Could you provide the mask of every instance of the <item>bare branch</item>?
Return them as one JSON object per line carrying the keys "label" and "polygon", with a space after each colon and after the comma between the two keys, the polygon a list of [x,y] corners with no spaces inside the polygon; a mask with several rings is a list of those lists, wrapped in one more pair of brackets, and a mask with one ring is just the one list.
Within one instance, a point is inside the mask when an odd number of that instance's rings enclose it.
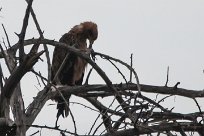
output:
{"label": "bare branch", "polygon": [[27,127],[41,128],[53,130],[59,131],[65,133],[71,134],[72,135],[77,136],[77,134],[69,131],[60,129],[55,127],[51,127],[44,125],[46,126],[36,125],[27,125]]}
{"label": "bare branch", "polygon": [[[131,54],[130,59],[130,66],[133,67],[133,54]],[[132,70],[130,70],[130,79],[129,81],[131,84],[132,80]]]}
{"label": "bare branch", "polygon": [[29,0],[29,2],[26,10],[25,17],[24,17],[22,29],[20,34],[19,35],[19,41],[18,42],[20,46],[19,49],[19,59],[20,65],[23,61],[25,52],[24,54],[24,48],[23,43],[24,45],[24,40],[26,32],[26,31],[28,24],[29,17],[32,4],[33,0]]}
{"label": "bare branch", "polygon": [[[47,62],[48,70],[48,83],[50,83],[51,79],[51,61],[50,60],[48,48],[46,44],[43,44],[44,50],[45,50],[45,54]],[[41,38],[44,38],[43,33],[37,20],[37,18],[32,7],[31,8],[31,14],[37,29]],[[25,1],[29,4],[28,0]]]}
{"label": "bare branch", "polygon": [[[190,98],[195,98],[204,97],[204,91],[192,90],[185,89],[181,88],[177,88],[177,90],[173,90],[173,87],[156,86],[140,84],[142,93],[143,92],[150,93],[156,93],[168,95],[177,95]],[[69,90],[69,93],[74,94],[86,93],[84,95],[82,94],[80,95],[85,96],[94,97],[95,93],[98,96],[104,97],[105,96],[110,96],[114,94],[115,93],[111,92],[107,85],[100,84],[98,84],[93,85],[86,85],[82,86],[66,87],[66,86],[58,88],[60,90],[64,93],[65,92]],[[126,84],[113,84],[114,87],[119,89],[118,93],[123,94],[124,94],[124,90],[127,90],[138,91],[137,85],[132,83],[127,83],[129,84],[124,83]],[[54,93],[56,92],[51,92]]]}
{"label": "bare branch", "polygon": [[[42,51],[36,54],[32,54],[32,48],[30,54],[27,55],[25,59],[26,60],[22,62],[22,63],[13,73],[8,79],[5,84],[3,88],[3,90],[5,93],[5,97],[10,98],[13,93],[13,91],[16,86],[24,75],[25,75],[27,71],[28,72],[37,61],[40,55],[42,55],[44,51]],[[36,46],[40,46],[38,45],[36,45]],[[35,48],[35,44],[34,46]]]}
{"label": "bare branch", "polygon": [[108,60],[118,71],[119,73],[123,78],[126,83],[128,83],[128,82],[125,76],[115,64],[110,60]]}
{"label": "bare branch", "polygon": [[8,35],[5,28],[3,24],[2,25],[3,29],[6,36],[7,42],[10,49],[11,46],[10,42],[8,36]]}
{"label": "bare branch", "polygon": [[84,84],[87,85],[88,85],[88,81],[90,76],[93,69],[94,68],[91,68],[88,73]]}
{"label": "bare branch", "polygon": [[169,80],[169,65],[167,68],[167,77],[165,85],[166,88]]}
{"label": "bare branch", "polygon": [[[157,132],[162,132],[168,130],[173,131],[180,132],[181,128],[185,131],[200,131],[202,130],[203,132],[203,126],[200,124],[184,122],[179,122],[181,123],[166,123],[158,125],[150,126],[147,127],[147,126],[138,125],[137,130],[136,132],[135,129],[129,129],[118,131],[115,133],[115,136],[131,136],[141,134],[149,134]],[[109,134],[105,134],[102,136],[109,136]]]}
{"label": "bare branch", "polygon": [[120,63],[125,66],[134,73],[136,81],[138,88],[139,93],[140,91],[141,90],[138,76],[135,70],[130,66],[126,63],[120,60],[107,55],[101,53],[95,52],[94,51],[94,55],[98,55],[102,57],[103,58],[109,59]]}

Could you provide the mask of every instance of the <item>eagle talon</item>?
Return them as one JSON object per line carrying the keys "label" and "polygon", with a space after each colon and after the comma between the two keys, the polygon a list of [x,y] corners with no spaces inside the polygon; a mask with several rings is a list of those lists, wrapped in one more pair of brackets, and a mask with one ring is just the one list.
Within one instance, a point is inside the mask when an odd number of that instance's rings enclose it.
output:
{"label": "eagle talon", "polygon": [[92,48],[90,55],[91,53],[91,57],[94,62],[96,58],[95,56],[95,52]]}
{"label": "eagle talon", "polygon": [[55,86],[51,86],[51,92],[53,92],[57,91],[58,88],[63,87],[63,85],[57,85]]}

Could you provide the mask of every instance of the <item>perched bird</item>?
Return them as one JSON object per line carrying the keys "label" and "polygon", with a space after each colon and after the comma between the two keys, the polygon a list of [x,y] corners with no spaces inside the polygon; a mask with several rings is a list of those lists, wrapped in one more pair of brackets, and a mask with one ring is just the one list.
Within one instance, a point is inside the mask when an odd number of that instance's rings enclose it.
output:
{"label": "perched bird", "polygon": [[[71,86],[78,85],[82,85],[83,78],[85,69],[87,62],[73,53],[68,53],[68,51],[61,47],[56,46],[54,50],[52,63],[51,74],[51,79],[53,84],[58,85],[66,85]],[[66,43],[68,47],[69,46],[73,46],[78,49],[84,51],[90,50],[92,47],[92,45],[97,38],[98,37],[98,33],[97,26],[95,23],[91,22],[84,22],[80,24],[73,27],[69,32],[64,34],[60,39],[59,42]],[[57,122],[60,115],[64,116],[62,117],[67,117],[69,113],[69,107],[67,107],[69,104],[69,99],[71,95],[67,98],[66,98],[68,103],[66,104],[63,99],[60,97],[54,99],[58,102],[57,107],[58,111],[57,116],[56,125],[57,127]],[[62,68],[60,68],[60,67],[62,63],[64,59],[64,64]],[[89,47],[87,47],[87,40],[89,40]],[[62,69],[58,72],[59,68]]]}

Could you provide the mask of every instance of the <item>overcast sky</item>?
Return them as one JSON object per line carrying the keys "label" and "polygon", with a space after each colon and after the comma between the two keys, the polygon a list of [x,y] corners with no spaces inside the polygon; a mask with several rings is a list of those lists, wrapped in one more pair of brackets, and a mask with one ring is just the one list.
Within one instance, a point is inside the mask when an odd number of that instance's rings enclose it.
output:
{"label": "overcast sky", "polygon": [[[204,0],[153,0],[79,0],[70,1],[66,0],[34,0],[33,7],[40,25],[44,33],[45,38],[58,40],[62,35],[70,30],[73,26],[85,21],[94,21],[98,26],[99,36],[93,47],[95,51],[101,52],[118,58],[129,63],[130,54],[133,53],[134,57],[134,67],[139,76],[141,84],[147,84],[163,86],[165,84],[167,67],[170,66],[169,86],[174,86],[178,81],[182,83],[178,87],[189,89],[203,90],[204,86],[204,73],[203,75],[204,64]],[[27,3],[23,0],[14,1],[12,0],[0,0],[0,7],[2,7],[0,14],[0,23],[4,24],[12,44],[16,43],[18,39],[14,32],[20,33]],[[39,119],[36,120],[35,124],[48,125],[53,125],[55,120],[56,112],[55,106],[47,106],[51,103],[55,103],[51,101],[45,105],[45,109],[41,113]],[[31,75],[24,77],[26,85],[23,85],[26,91],[24,96],[27,101],[26,103],[29,104],[38,91],[35,86],[37,84],[34,75],[33,77],[34,81],[31,80]],[[112,79],[114,83],[121,83],[122,79],[110,64],[98,58],[98,62],[103,68],[107,75]],[[182,109],[187,113],[197,108],[191,99],[184,99],[177,96],[177,101],[170,100],[173,104],[182,105],[175,110],[179,111],[184,103],[189,105],[189,109]],[[26,38],[39,37],[38,33],[32,21],[30,18]],[[91,78],[91,83],[104,83],[95,73]],[[88,110],[83,108],[83,115],[78,118],[86,118]],[[65,128],[70,120],[65,119],[61,120],[64,124]],[[41,63],[34,68],[43,71]],[[86,126],[86,120],[84,120],[77,125]],[[0,29],[0,38],[5,37],[2,29]],[[86,128],[85,128],[78,133],[86,133]],[[50,55],[52,56],[53,48],[50,48]],[[72,101],[77,101],[78,99],[73,97]],[[125,74],[128,75],[130,73],[126,70]],[[47,119],[42,124],[42,119]],[[87,125],[88,130],[92,125]],[[28,93],[30,88],[34,88]],[[92,119],[92,123],[95,118]]]}

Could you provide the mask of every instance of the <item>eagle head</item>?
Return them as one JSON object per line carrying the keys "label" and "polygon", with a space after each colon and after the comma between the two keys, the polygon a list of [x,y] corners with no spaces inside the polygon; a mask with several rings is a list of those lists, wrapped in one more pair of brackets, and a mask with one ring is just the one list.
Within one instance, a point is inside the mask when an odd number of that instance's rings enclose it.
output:
{"label": "eagle head", "polygon": [[84,22],[80,24],[79,27],[81,30],[82,34],[84,38],[89,40],[89,48],[92,48],[92,45],[97,38],[98,36],[98,32],[97,25],[95,23],[91,22]]}

